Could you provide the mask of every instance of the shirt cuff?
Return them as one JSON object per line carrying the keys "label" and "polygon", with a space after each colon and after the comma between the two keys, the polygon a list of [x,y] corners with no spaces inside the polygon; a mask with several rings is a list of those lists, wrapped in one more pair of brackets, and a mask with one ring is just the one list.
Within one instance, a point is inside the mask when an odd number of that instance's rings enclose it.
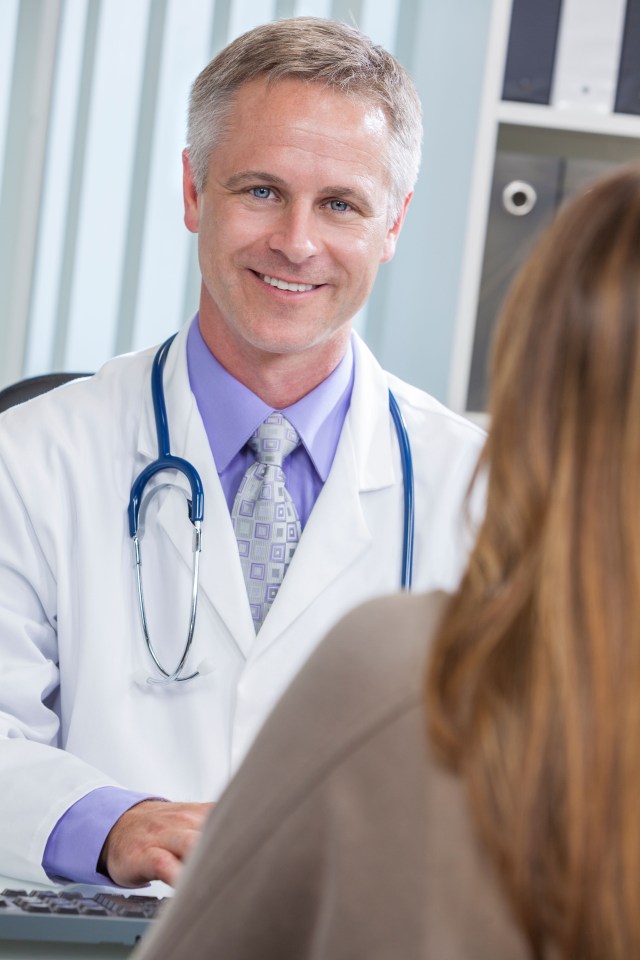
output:
{"label": "shirt cuff", "polygon": [[41,866],[53,882],[71,882],[101,884],[113,883],[107,876],[97,871],[98,859],[108,833],[119,818],[127,810],[145,800],[159,797],[107,786],[95,789],[72,805],[57,822],[47,841]]}

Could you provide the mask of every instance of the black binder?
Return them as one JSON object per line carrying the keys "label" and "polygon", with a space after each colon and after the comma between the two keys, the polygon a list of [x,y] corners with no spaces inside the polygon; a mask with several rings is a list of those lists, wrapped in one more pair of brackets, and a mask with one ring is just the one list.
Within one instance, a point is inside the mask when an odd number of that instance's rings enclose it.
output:
{"label": "black binder", "polygon": [[640,0],[627,0],[623,39],[620,61],[616,97],[614,110],[619,113],[634,114],[640,114]]}
{"label": "black binder", "polygon": [[[467,410],[477,412],[486,410],[488,365],[495,325],[506,293],[517,272],[543,228],[552,220],[558,208],[563,202],[618,165],[616,161],[568,156],[526,154],[502,150],[496,154],[481,280],[467,397]],[[526,187],[533,188],[536,199],[530,210],[519,216],[517,200],[523,201]]]}
{"label": "black binder", "polygon": [[[486,410],[488,362],[495,323],[508,287],[538,234],[553,218],[562,184],[563,164],[560,157],[499,151],[496,156],[475,329],[471,366],[468,385],[467,411],[481,411]],[[520,214],[505,206],[504,191],[511,185],[520,183],[535,190],[536,201],[528,213]]]}
{"label": "black binder", "polygon": [[514,0],[512,8],[509,38],[502,98],[507,100],[549,105],[552,84],[562,0]]}
{"label": "black binder", "polygon": [[561,202],[567,200],[579,192],[589,187],[595,180],[612,172],[615,168],[620,166],[619,161],[578,157],[567,157],[565,163]]}

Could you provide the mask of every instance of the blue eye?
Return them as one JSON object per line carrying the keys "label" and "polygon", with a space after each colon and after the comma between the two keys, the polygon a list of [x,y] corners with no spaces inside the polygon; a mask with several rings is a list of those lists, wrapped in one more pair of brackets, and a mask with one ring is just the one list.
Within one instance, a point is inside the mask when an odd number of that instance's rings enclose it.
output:
{"label": "blue eye", "polygon": [[258,199],[268,199],[271,193],[271,189],[263,186],[251,188],[249,192]]}
{"label": "blue eye", "polygon": [[330,207],[337,212],[346,212],[350,209],[350,205],[345,202],[340,200],[330,200]]}

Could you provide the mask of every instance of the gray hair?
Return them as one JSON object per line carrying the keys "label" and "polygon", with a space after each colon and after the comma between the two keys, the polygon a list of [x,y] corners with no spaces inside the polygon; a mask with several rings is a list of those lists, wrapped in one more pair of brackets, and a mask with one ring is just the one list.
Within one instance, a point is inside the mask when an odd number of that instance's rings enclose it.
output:
{"label": "gray hair", "polygon": [[389,130],[389,153],[387,160],[391,190],[390,222],[394,222],[400,211],[405,197],[413,190],[419,170],[422,138],[422,113],[420,101],[413,82],[406,71],[392,55],[351,26],[331,20],[312,17],[296,17],[272,22],[256,28],[240,36],[219,52],[197,77],[191,89],[188,118],[188,151],[197,191],[204,190],[212,148],[223,138],[236,93],[245,82],[264,77],[270,82],[286,79],[296,79],[325,86],[368,104],[379,106],[385,112]]}

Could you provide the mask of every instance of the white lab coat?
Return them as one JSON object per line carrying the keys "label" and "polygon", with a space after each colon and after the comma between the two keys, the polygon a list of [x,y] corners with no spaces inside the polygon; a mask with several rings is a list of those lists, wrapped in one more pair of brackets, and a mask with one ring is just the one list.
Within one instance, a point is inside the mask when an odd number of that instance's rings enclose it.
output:
{"label": "white lab coat", "polygon": [[[113,784],[178,800],[217,799],[279,695],[332,623],[357,602],[398,588],[401,567],[403,495],[398,445],[388,410],[387,390],[390,384],[402,408],[412,442],[416,488],[415,588],[451,588],[459,578],[471,535],[462,521],[462,501],[484,437],[482,430],[448,411],[427,395],[386,374],[356,337],[354,393],[331,472],[312,512],[284,582],[259,635],[255,635],[228,510],[188,378],[184,329],[170,350],[164,380],[173,453],[193,461],[203,480],[205,503],[198,616],[190,665],[205,661],[209,671],[195,681],[156,688],[143,682],[154,671],[141,634],[127,512],[131,482],[156,455],[157,445],[150,393],[150,370],[154,349],[109,361],[94,378],[70,384],[5,413],[0,421],[0,874],[45,881],[40,861],[52,827],[71,804],[96,787]],[[164,489],[148,505],[143,543],[144,585],[152,635],[167,667],[180,657],[186,635],[191,577],[191,538],[184,497]]]}

